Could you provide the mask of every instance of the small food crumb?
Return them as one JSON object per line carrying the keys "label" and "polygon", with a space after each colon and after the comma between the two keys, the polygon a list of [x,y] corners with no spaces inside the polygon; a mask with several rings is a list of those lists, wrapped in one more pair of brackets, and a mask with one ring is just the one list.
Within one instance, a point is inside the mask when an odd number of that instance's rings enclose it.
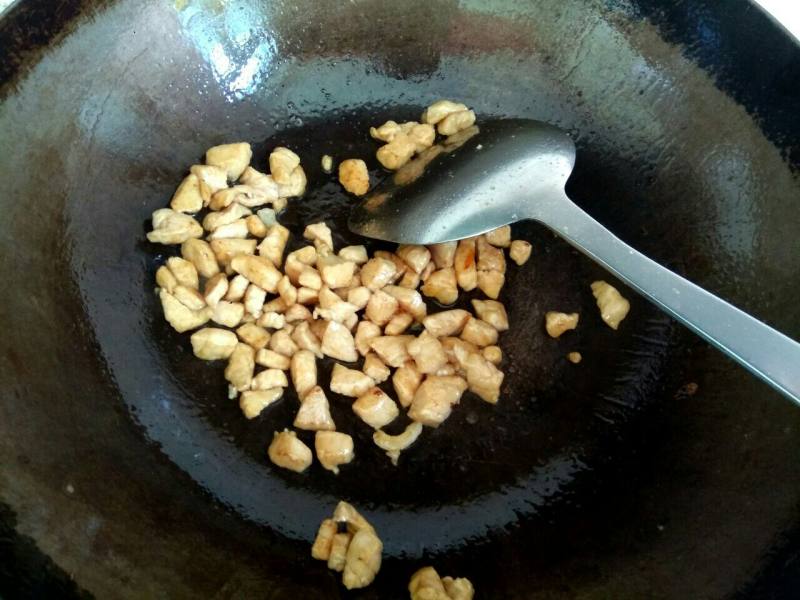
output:
{"label": "small food crumb", "polygon": [[321,163],[322,170],[326,173],[331,173],[333,170],[333,157],[327,154],[322,156]]}
{"label": "small food crumb", "polygon": [[521,240],[515,240],[511,242],[509,253],[509,257],[519,266],[525,264],[530,257],[532,249],[531,243]]}
{"label": "small food crumb", "polygon": [[602,320],[613,329],[617,330],[621,322],[627,315],[630,309],[630,302],[622,296],[617,289],[604,281],[596,281],[591,284],[591,289],[600,311]]}
{"label": "small food crumb", "polygon": [[567,356],[568,359],[571,363],[576,364],[580,363],[582,360],[582,356],[580,352],[573,351],[568,353]]}
{"label": "small food crumb", "polygon": [[440,577],[436,570],[429,566],[418,570],[411,577],[408,588],[412,600],[472,600],[474,596],[474,588],[471,582],[466,578]]}

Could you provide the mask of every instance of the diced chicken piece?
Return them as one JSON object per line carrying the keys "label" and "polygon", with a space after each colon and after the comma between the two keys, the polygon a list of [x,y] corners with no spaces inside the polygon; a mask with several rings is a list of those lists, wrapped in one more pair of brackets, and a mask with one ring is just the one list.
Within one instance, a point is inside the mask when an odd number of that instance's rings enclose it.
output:
{"label": "diced chicken piece", "polygon": [[324,335],[327,328],[330,322],[323,319],[317,319],[309,322],[309,326],[311,331],[317,338],[321,340]]}
{"label": "diced chicken piece", "polygon": [[245,217],[252,215],[252,211],[248,208],[236,202],[233,202],[222,210],[209,212],[203,219],[203,228],[207,231],[212,232],[222,226],[227,225]]}
{"label": "diced chicken piece", "polygon": [[260,255],[267,258],[274,266],[278,267],[282,264],[284,251],[288,240],[290,236],[290,232],[287,228],[277,222],[269,228],[267,234],[257,247]]}
{"label": "diced chicken piece", "polygon": [[305,287],[299,287],[297,290],[297,298],[296,302],[300,305],[312,305],[318,303],[318,290]]}
{"label": "diced chicken piece", "polygon": [[498,271],[505,274],[506,266],[503,250],[492,245],[487,241],[486,236],[479,236],[476,241],[476,250],[478,258],[477,265],[478,271]]}
{"label": "diced chicken piece", "polygon": [[412,122],[411,127],[405,132],[410,139],[415,143],[415,152],[418,153],[422,152],[431,147],[435,140],[436,130],[431,124],[423,124]]}
{"label": "diced chicken piece", "polygon": [[294,422],[294,427],[300,429],[316,431],[326,430],[327,431],[334,431],[336,428],[330,413],[328,400],[321,387],[316,386],[309,390],[303,398]]}
{"label": "diced chicken piece", "polygon": [[181,253],[184,259],[190,262],[195,268],[197,273],[206,278],[210,278],[216,275],[220,272],[218,264],[214,253],[209,244],[202,240],[192,238],[184,242],[181,246]]}
{"label": "diced chicken piece", "polygon": [[475,123],[476,116],[473,110],[463,110],[461,111],[453,112],[449,114],[437,123],[437,130],[439,134],[448,136],[469,128]]}
{"label": "diced chicken piece", "polygon": [[456,274],[454,268],[450,267],[434,271],[421,288],[422,293],[427,296],[435,299],[440,303],[446,305],[452,304],[458,299],[458,291]]}
{"label": "diced chicken piece", "polygon": [[346,191],[358,196],[365,194],[369,189],[369,175],[366,164],[362,159],[346,159],[340,163],[338,176],[340,182]]}
{"label": "diced chicken piece", "polygon": [[529,258],[531,254],[532,248],[531,244],[529,242],[521,240],[515,240],[510,244],[509,257],[518,265],[523,265]]}
{"label": "diced chicken piece", "polygon": [[575,351],[567,353],[567,358],[571,363],[575,364],[579,364],[582,360],[582,356],[580,352],[573,352]]}
{"label": "diced chicken piece", "polygon": [[167,266],[160,266],[156,272],[156,282],[159,287],[170,293],[172,293],[178,284],[176,277],[172,273]]}
{"label": "diced chicken piece", "polygon": [[189,239],[202,237],[203,232],[203,228],[194,218],[189,215],[166,208],[154,211],[152,218],[153,230],[147,233],[147,239],[153,243],[158,243],[166,245],[181,244]]}
{"label": "diced chicken piece", "polygon": [[314,267],[304,266],[300,272],[298,279],[299,286],[304,287],[318,291],[322,286],[322,279],[319,273]]}
{"label": "diced chicken piece", "polygon": [[284,147],[275,147],[269,156],[269,163],[270,173],[275,181],[280,184],[289,184],[291,181],[291,174],[300,164],[300,159],[298,155],[289,149]]}
{"label": "diced chicken piece", "polygon": [[499,248],[508,248],[511,244],[511,228],[509,225],[505,225],[490,231],[485,234],[485,238],[488,243]]}
{"label": "diced chicken piece", "polygon": [[281,433],[275,432],[272,443],[269,445],[268,453],[270,460],[276,465],[299,473],[309,467],[313,459],[313,456],[310,448],[299,439],[294,431],[284,429]]}
{"label": "diced chicken piece", "polygon": [[419,285],[421,278],[420,274],[414,272],[411,268],[407,268],[400,279],[397,283],[398,286],[407,288],[412,289],[416,289]]}
{"label": "diced chicken piece", "polygon": [[[288,308],[282,298],[278,297],[264,303],[263,309],[263,313],[274,313],[281,315],[286,312]],[[273,325],[263,325],[262,326],[268,327],[281,328]],[[272,317],[268,317],[267,319],[271,318],[274,319],[274,314]]]}
{"label": "diced chicken piece", "polygon": [[449,362],[443,366],[432,375],[441,376],[445,376],[460,375],[462,374],[460,369],[456,369],[454,365]]}
{"label": "diced chicken piece", "polygon": [[305,350],[310,352],[318,358],[323,358],[320,341],[311,330],[310,326],[308,321],[300,321],[291,335],[292,339],[301,350]]}
{"label": "diced chicken piece", "polygon": [[409,359],[405,364],[397,369],[392,377],[393,386],[401,405],[405,408],[411,405],[415,394],[422,381],[423,375],[418,371],[415,361]]}
{"label": "diced chicken piece", "polygon": [[407,344],[415,337],[408,335],[401,335],[397,336],[382,336],[374,338],[370,342],[370,348],[377,353],[380,358],[388,365],[395,368],[403,366],[407,360],[411,359],[407,349]]}
{"label": "diced chicken piece", "polygon": [[357,307],[358,310],[365,308],[370,300],[372,294],[368,287],[362,286],[358,286],[348,290],[347,295],[347,302]]}
{"label": "diced chicken piece", "polygon": [[369,531],[375,533],[374,529],[364,517],[350,504],[344,501],[340,501],[335,508],[333,515],[333,520],[338,523],[346,523],[348,532],[354,534],[362,530]]}
{"label": "diced chicken piece", "polygon": [[338,474],[339,470],[339,465],[350,463],[354,456],[354,446],[352,437],[344,433],[332,431],[318,431],[315,435],[315,447],[317,458],[322,466],[326,469]]}
{"label": "diced chicken piece", "polygon": [[221,168],[210,165],[193,165],[190,169],[190,173],[198,178],[198,186],[202,202],[204,206],[208,204],[212,195],[218,191],[227,187],[227,173]]}
{"label": "diced chicken piece", "polygon": [[431,427],[437,427],[451,415],[453,405],[458,404],[464,391],[468,388],[468,384],[463,378],[456,376],[429,376],[421,384],[417,390],[408,413],[411,419]]}
{"label": "diced chicken piece", "polygon": [[213,309],[211,320],[218,324],[232,328],[237,327],[241,322],[244,316],[245,308],[242,303],[235,302],[219,301]]}
{"label": "diced chicken piece", "polygon": [[375,429],[380,429],[393,421],[400,414],[396,404],[387,394],[377,387],[372,387],[358,398],[352,405],[353,411],[366,423]]}
{"label": "diced chicken piece", "polygon": [[265,390],[273,388],[284,388],[289,386],[288,380],[284,371],[279,369],[268,369],[258,373],[252,378],[251,389],[256,390]]}
{"label": "diced chicken piece", "polygon": [[246,323],[238,328],[236,332],[238,336],[243,342],[247,344],[256,351],[265,348],[270,338],[270,334],[263,328],[254,323]]}
{"label": "diced chicken piece", "polygon": [[394,297],[399,303],[401,309],[409,313],[418,321],[422,321],[427,316],[427,307],[420,293],[416,290],[390,285],[386,285],[382,291]]}
{"label": "diced chicken piece", "polygon": [[416,142],[406,134],[400,133],[395,135],[392,141],[379,148],[376,154],[378,161],[387,169],[392,170],[396,170],[400,168],[408,162],[416,151]]}
{"label": "diced chicken piece", "polygon": [[202,310],[206,305],[204,297],[200,292],[193,288],[191,288],[181,285],[176,285],[172,292],[173,296],[186,307],[194,311]]}
{"label": "diced chicken piece", "polygon": [[365,245],[355,245],[353,246],[347,246],[342,248],[338,253],[339,257],[344,260],[352,262],[358,265],[363,265],[369,260]]}
{"label": "diced chicken piece", "polygon": [[343,323],[347,321],[350,316],[355,314],[358,309],[358,307],[343,300],[326,286],[323,286],[318,293],[319,305],[314,312],[315,319],[319,317],[339,323]]}
{"label": "diced chicken piece", "polygon": [[269,369],[273,369],[288,370],[290,367],[290,358],[286,356],[265,348],[258,351],[256,355],[256,363]]}
{"label": "diced chicken piece", "polygon": [[244,170],[249,164],[252,157],[252,150],[249,143],[232,143],[212,147],[207,150],[205,158],[206,164],[218,167],[225,170],[229,180],[233,181],[237,180]]}
{"label": "diced chicken piece", "polygon": [[415,360],[418,371],[424,374],[434,373],[444,366],[447,362],[447,357],[440,343],[437,338],[432,335],[425,329],[418,337],[410,341],[406,347],[409,355]]}
{"label": "diced chicken piece", "polygon": [[495,405],[498,401],[504,374],[480,354],[468,352],[461,347],[456,346],[454,350],[456,358],[466,375],[467,382],[470,390],[487,402]]}
{"label": "diced chicken piece", "polygon": [[397,134],[402,132],[399,124],[392,120],[385,121],[385,123],[378,127],[370,127],[370,134],[373,139],[379,140],[385,142],[391,142]]}
{"label": "diced chicken piece", "polygon": [[331,374],[330,389],[334,392],[343,395],[357,398],[365,393],[375,385],[375,381],[367,375],[357,370],[347,368],[340,364],[335,364]]}
{"label": "diced chicken piece", "polygon": [[224,373],[226,380],[238,391],[242,392],[249,389],[252,381],[255,364],[254,358],[255,352],[252,347],[244,343],[238,343],[229,357],[229,361]]}
{"label": "diced chicken piece", "polygon": [[366,262],[360,272],[362,284],[373,291],[379,290],[393,281],[397,271],[395,264],[392,261],[380,258],[374,258]]}
{"label": "diced chicken piece", "polygon": [[219,301],[226,295],[229,286],[227,278],[224,273],[219,273],[206,281],[204,292],[204,298],[207,305],[212,308],[216,306]]}
{"label": "diced chicken piece", "polygon": [[481,354],[484,358],[495,366],[499,365],[502,361],[503,356],[502,351],[500,347],[495,345],[485,347],[481,350]]}
{"label": "diced chicken piece", "polygon": [[260,317],[266,297],[266,292],[254,284],[250,284],[247,289],[244,296],[244,303],[245,311],[256,318]]}
{"label": "diced chicken piece", "polygon": [[332,519],[324,519],[319,528],[311,550],[311,555],[314,559],[327,561],[329,557],[333,539],[338,530],[338,524]]}
{"label": "diced chicken piece", "polygon": [[431,256],[436,268],[441,269],[449,268],[454,266],[455,255],[458,242],[452,241],[454,242],[447,242],[431,245],[428,247],[431,253]]}
{"label": "diced chicken piece", "polygon": [[178,284],[194,289],[199,289],[199,280],[198,273],[194,265],[189,261],[179,257],[171,257],[167,260],[166,265],[174,277]]}
{"label": "diced chicken piece", "polygon": [[478,270],[478,287],[486,296],[493,299],[497,299],[504,284],[505,280],[504,274],[498,271],[482,271]]}
{"label": "diced chicken piece", "polygon": [[306,394],[317,385],[317,371],[315,354],[308,350],[299,350],[292,356],[290,370],[293,385],[297,393],[299,399],[302,401]]}
{"label": "diced chicken piece", "polygon": [[478,283],[478,276],[476,264],[476,243],[475,238],[469,238],[458,242],[457,248],[454,257],[454,267],[459,287],[466,291],[472,290],[476,288]]}
{"label": "diced chicken piece", "polygon": [[286,325],[284,328],[279,330],[272,334],[269,344],[269,348],[274,351],[287,357],[291,357],[298,351],[298,347],[292,339],[290,334],[286,329]]}
{"label": "diced chicken piece", "polygon": [[450,100],[443,99],[435,102],[426,109],[422,114],[421,121],[432,125],[436,125],[449,114],[462,111],[467,110],[467,106],[461,103],[454,102]]}
{"label": "diced chicken piece", "polygon": [[[246,185],[235,185],[235,186],[217,191],[212,196],[208,206],[211,211],[219,211],[224,209],[235,203],[250,208],[258,207],[266,203],[274,201],[274,197],[261,189]],[[215,231],[220,228],[218,226]]]}
{"label": "diced chicken piece", "polygon": [[497,344],[498,336],[498,331],[488,323],[476,318],[470,318],[465,325],[461,334],[461,339],[481,347]]}
{"label": "diced chicken piece", "polygon": [[438,573],[433,567],[424,567],[415,572],[411,577],[408,588],[411,600],[451,600]]}
{"label": "diced chicken piece", "polygon": [[247,419],[252,419],[260,415],[263,410],[280,399],[284,392],[283,388],[274,388],[266,390],[249,390],[242,392],[239,401],[240,408]]}
{"label": "diced chicken piece", "polygon": [[383,547],[382,543],[373,530],[359,530],[353,537],[348,547],[343,577],[343,584],[348,590],[364,588],[370,584],[374,579],[381,566],[381,554]]}
{"label": "diced chicken piece", "polygon": [[210,241],[210,245],[221,267],[228,267],[234,257],[241,255],[253,255],[255,251],[257,242],[253,239],[222,239]]}
{"label": "diced chicken piece", "polygon": [[333,254],[326,256],[319,256],[317,260],[317,268],[325,285],[332,289],[348,286],[352,280],[355,273],[356,267],[355,263],[344,260]]}
{"label": "diced chicken piece", "polygon": [[285,274],[278,283],[277,288],[277,292],[280,296],[286,306],[289,307],[293,306],[297,300],[297,289],[292,284],[289,278]]}
{"label": "diced chicken piece", "polygon": [[239,178],[240,183],[255,189],[262,193],[269,202],[275,203],[279,195],[279,186],[271,174],[266,174],[259,171],[248,165]]}
{"label": "diced chicken piece", "polygon": [[336,533],[332,541],[330,553],[328,560],[328,569],[338,572],[343,572],[346,560],[346,554],[353,535],[345,531],[345,533]]}
{"label": "diced chicken piece", "polygon": [[454,309],[433,314],[428,316],[423,319],[423,324],[426,330],[430,332],[435,337],[440,337],[458,335],[462,330],[471,316],[467,311],[460,309]]}
{"label": "diced chicken piece", "polygon": [[387,380],[391,376],[391,371],[375,353],[369,351],[364,358],[363,372],[377,384],[379,384]]}
{"label": "diced chicken piece", "polygon": [[379,326],[385,326],[397,311],[399,307],[399,303],[397,299],[381,290],[377,290],[371,296],[366,306],[365,315],[372,322]]}
{"label": "diced chicken piece", "polygon": [[231,356],[239,341],[233,332],[217,328],[208,327],[200,330],[192,334],[190,340],[195,356],[204,360],[212,360],[227,359]]}
{"label": "diced chicken piece", "polygon": [[414,272],[418,274],[422,272],[431,260],[431,254],[427,247],[420,245],[401,245],[398,248],[396,253]]}
{"label": "diced chicken piece", "polygon": [[249,215],[245,220],[249,234],[255,237],[264,238],[267,234],[270,228],[256,215]]}
{"label": "diced chicken piece", "polygon": [[473,600],[474,596],[474,588],[471,582],[465,578],[454,578],[447,576],[441,579],[450,600]]}
{"label": "diced chicken piece", "polygon": [[230,264],[233,270],[247,278],[249,281],[266,291],[272,293],[277,292],[277,285],[283,275],[278,271],[270,260],[262,256],[246,255],[237,255],[232,258]]}
{"label": "diced chicken piece", "polygon": [[366,320],[358,323],[355,336],[355,344],[359,352],[362,356],[366,356],[370,351],[370,342],[374,339],[383,335],[380,326]]}
{"label": "diced chicken piece", "polygon": [[579,319],[579,314],[575,313],[567,314],[562,312],[548,311],[545,315],[545,327],[549,336],[553,338],[558,338],[564,333],[569,330],[573,330],[577,327]]}
{"label": "diced chicken piece", "polygon": [[305,229],[303,235],[306,240],[319,241],[333,251],[334,246],[333,245],[331,229],[323,222],[308,225]]}
{"label": "diced chicken piece", "polygon": [[395,466],[398,464],[399,457],[401,452],[413,444],[418,438],[422,431],[423,427],[421,423],[411,422],[400,435],[390,435],[382,431],[376,431],[373,435],[373,441],[377,446],[386,451],[387,455]]}
{"label": "diced chicken piece", "polygon": [[506,310],[503,304],[494,300],[479,300],[475,299],[471,302],[477,316],[482,320],[488,323],[498,331],[504,331],[508,330],[509,326],[508,318]]}
{"label": "diced chicken piece", "polygon": [[394,336],[402,334],[414,322],[414,318],[408,313],[401,312],[394,315],[386,325],[384,329],[384,334],[388,336]]}
{"label": "diced chicken piece", "polygon": [[264,310],[256,323],[262,327],[270,329],[282,329],[285,325],[285,315],[272,311],[268,311]]}
{"label": "diced chicken piece", "polygon": [[243,300],[245,294],[250,284],[249,280],[245,277],[241,275],[237,275],[228,282],[227,290],[224,299],[229,302],[237,302]]}
{"label": "diced chicken piece", "polygon": [[627,315],[630,309],[630,302],[622,296],[617,289],[603,280],[592,282],[591,288],[601,314],[602,320],[612,329],[617,330],[621,322]]}
{"label": "diced chicken piece", "polygon": [[384,251],[375,251],[373,254],[373,258],[378,258],[391,261],[395,267],[395,273],[392,281],[398,281],[410,267],[406,264],[404,260],[392,252]]}
{"label": "diced chicken piece", "polygon": [[282,205],[279,200],[286,198],[300,196],[305,192],[307,181],[306,175],[302,166],[298,166],[291,172],[289,184],[278,184],[278,193],[280,197],[273,205],[276,211],[281,210],[285,207],[285,199]]}
{"label": "diced chicken piece", "polygon": [[242,239],[247,238],[249,231],[245,219],[239,219],[231,223],[220,226],[214,230],[211,234],[207,236],[207,239],[212,241],[218,239],[234,239],[232,238]]}
{"label": "diced chicken piece", "polygon": [[334,322],[329,322],[325,330],[321,340],[322,352],[329,357],[346,362],[355,362],[358,357],[352,333],[344,325]]}
{"label": "diced chicken piece", "polygon": [[303,305],[295,303],[288,307],[283,314],[286,323],[297,323],[301,321],[311,321],[313,317],[311,313],[307,307]]}

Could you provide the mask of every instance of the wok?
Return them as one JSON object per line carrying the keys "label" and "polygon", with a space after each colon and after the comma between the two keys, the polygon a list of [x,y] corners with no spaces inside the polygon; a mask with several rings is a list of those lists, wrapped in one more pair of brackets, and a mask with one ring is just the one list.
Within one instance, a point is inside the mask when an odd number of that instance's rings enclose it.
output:
{"label": "wok", "polygon": [[[374,157],[366,128],[388,118],[412,119],[432,100],[449,96],[471,105],[482,118],[523,117],[547,121],[572,132],[579,158],[567,192],[597,219],[644,252],[795,338],[800,337],[797,150],[800,139],[800,52],[788,36],[748,2],[561,1],[465,3],[427,2],[115,2],[22,0],[0,18],[1,274],[3,280],[0,427],[0,591],[4,597],[347,597],[336,576],[308,554],[317,525],[339,499],[349,499],[373,522],[385,543],[384,564],[376,582],[354,598],[403,598],[410,573],[429,563],[445,574],[468,576],[484,598],[672,598],[789,597],[799,578],[800,412],[628,290],[632,311],[618,333],[603,326],[586,285],[606,274],[537,225],[521,225],[514,233],[534,243],[534,259],[509,277],[503,297],[514,325],[503,341],[508,367],[502,402],[495,408],[466,397],[445,426],[430,432],[393,468],[341,400],[331,404],[338,425],[355,435],[357,461],[336,477],[315,467],[303,476],[275,469],[265,457],[269,438],[288,423],[296,406],[290,397],[253,423],[226,396],[221,365],[202,364],[160,315],[152,275],[170,253],[145,241],[150,212],[165,205],[184,171],[212,144],[244,140],[254,143],[256,167],[265,168],[267,150],[278,143],[298,150],[309,175],[309,193],[293,203],[282,221],[295,231],[320,218],[336,224],[337,244],[358,240],[344,226],[351,201],[318,165],[321,155]],[[544,310],[581,311],[583,327],[557,341],[547,339],[541,327]],[[573,349],[585,355],[578,367],[563,359]]]}

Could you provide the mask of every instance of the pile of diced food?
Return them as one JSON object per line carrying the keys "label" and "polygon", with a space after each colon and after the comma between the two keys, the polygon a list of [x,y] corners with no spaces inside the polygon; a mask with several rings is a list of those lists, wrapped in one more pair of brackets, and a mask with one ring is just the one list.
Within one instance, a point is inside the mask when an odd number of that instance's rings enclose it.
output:
{"label": "pile of diced food", "polygon": [[[512,239],[508,225],[472,238],[428,246],[400,245],[394,250],[368,251],[362,244],[335,248],[332,232],[325,222],[308,223],[303,232],[304,245],[287,254],[291,233],[279,220],[288,200],[302,196],[308,183],[299,156],[289,148],[275,147],[268,156],[269,174],[251,167],[252,151],[248,143],[232,143],[207,149],[204,164],[192,166],[172,197],[169,208],[155,210],[148,239],[155,243],[180,246],[180,256],[169,257],[156,273],[157,290],[166,319],[177,332],[189,332],[193,353],[202,360],[227,360],[225,371],[230,400],[237,400],[246,419],[258,418],[292,386],[300,401],[293,423],[277,423],[273,439],[265,441],[269,458],[276,466],[303,473],[316,457],[321,466],[334,473],[355,459],[352,435],[338,429],[329,409],[328,391],[352,398],[352,411],[373,431],[374,446],[396,465],[402,453],[424,436],[424,427],[441,427],[467,391],[494,405],[501,399],[503,372],[502,334],[511,327],[504,305],[498,300],[505,281],[508,259],[521,267],[531,256],[530,243]],[[388,122],[370,129],[370,136],[381,143],[375,157],[387,170],[408,169],[435,156],[439,144],[453,143],[453,136],[478,133],[474,112],[462,104],[443,99],[426,108],[419,122]],[[336,545],[317,553],[343,572],[348,588],[370,581],[378,567],[370,559],[349,570],[349,553],[377,547],[366,526],[350,524],[343,530],[324,529]],[[433,569],[421,570],[412,578],[411,597],[424,598],[426,589],[436,589],[437,598],[468,598],[461,580],[440,579]],[[628,302],[610,285],[601,281],[590,284],[605,322],[615,330],[630,308]],[[346,191],[358,197],[368,193],[371,186],[366,162],[349,157],[338,164],[338,179]],[[552,338],[578,326],[578,315],[552,311],[545,314],[545,329]],[[403,410],[412,422],[398,435],[383,431]],[[329,382],[319,380],[318,360],[335,360]],[[468,309],[452,307],[461,293],[479,290]],[[315,431],[314,452],[297,436],[295,430]],[[326,173],[335,169],[333,156],[318,157]],[[567,358],[577,364],[583,357],[573,351]]]}

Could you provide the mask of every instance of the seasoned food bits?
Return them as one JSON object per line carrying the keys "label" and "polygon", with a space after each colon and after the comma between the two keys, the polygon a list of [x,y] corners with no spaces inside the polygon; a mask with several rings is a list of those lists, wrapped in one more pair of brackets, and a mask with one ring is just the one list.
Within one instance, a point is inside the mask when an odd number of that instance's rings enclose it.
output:
{"label": "seasoned food bits", "polygon": [[339,180],[343,187],[349,192],[358,196],[365,194],[369,189],[369,175],[366,164],[362,159],[346,159],[339,164]]}

